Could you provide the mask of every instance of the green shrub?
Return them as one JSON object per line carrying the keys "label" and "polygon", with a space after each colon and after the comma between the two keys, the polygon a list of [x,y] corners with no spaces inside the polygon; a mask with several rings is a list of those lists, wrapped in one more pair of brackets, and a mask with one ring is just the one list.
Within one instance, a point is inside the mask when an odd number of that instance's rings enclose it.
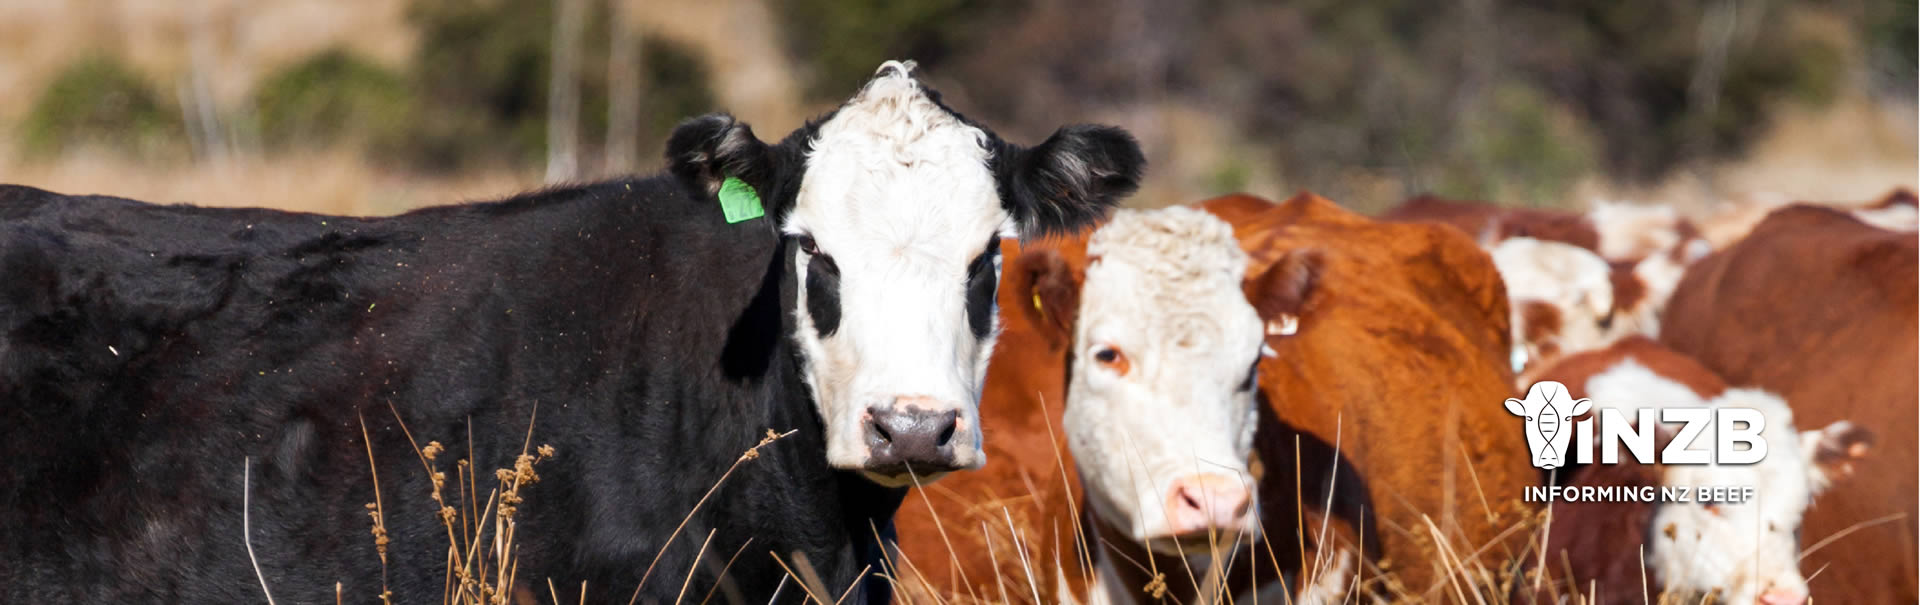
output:
{"label": "green shrub", "polygon": [[339,49],[322,52],[273,74],[264,80],[255,94],[255,104],[263,142],[275,148],[340,144],[368,144],[386,146],[404,138],[404,132],[413,121],[416,109],[411,89],[400,75]]}
{"label": "green shrub", "polygon": [[[409,17],[422,36],[414,62],[422,111],[410,123],[403,153],[417,168],[455,170],[477,163],[537,164],[544,159],[554,7],[551,2],[447,0],[414,0]],[[642,158],[658,158],[657,149],[680,120],[717,109],[706,67],[694,52],[663,38],[642,31],[640,117]],[[607,121],[609,20],[604,2],[588,2],[585,28],[579,41],[580,135],[586,152],[604,143]]]}
{"label": "green shrub", "polygon": [[989,14],[984,2],[965,0],[796,0],[778,3],[783,31],[794,56],[803,58],[813,71],[806,85],[810,97],[839,100],[867,79],[881,62],[888,59],[913,59],[929,64],[938,64],[947,54],[967,46],[975,16]]}
{"label": "green shrub", "polygon": [[127,66],[109,57],[95,56],[76,61],[62,70],[34,101],[22,125],[22,146],[28,154],[41,156],[54,155],[77,147],[100,146],[150,157],[184,153],[184,125],[180,112],[148,83]]}

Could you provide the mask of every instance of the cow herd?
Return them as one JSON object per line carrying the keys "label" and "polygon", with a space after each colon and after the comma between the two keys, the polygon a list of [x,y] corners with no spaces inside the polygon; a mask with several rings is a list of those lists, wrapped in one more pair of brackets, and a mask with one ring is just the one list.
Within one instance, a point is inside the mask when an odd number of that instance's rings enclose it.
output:
{"label": "cow herd", "polygon": [[[495,602],[544,602],[557,584],[564,602],[897,602],[1224,602],[1915,603],[1917,296],[1915,199],[1904,191],[1861,205],[1802,205],[1693,218],[1669,208],[1603,203],[1582,214],[1421,197],[1370,218],[1308,193],[1278,203],[1240,194],[1154,210],[1116,210],[1145,169],[1138,143],[1117,127],[1067,125],[1036,146],[1015,145],[949,108],[901,62],[888,62],[839,109],[772,143],[723,113],[685,121],[667,143],[667,173],[375,218],[169,206],[0,185],[0,602],[184,602],[436,600],[465,583],[452,511],[495,509],[484,489],[447,494],[420,442],[458,443],[462,464],[539,484],[498,503],[497,533],[513,527],[515,563]],[[1750,433],[1766,447],[1758,462],[1704,464],[1597,454],[1608,439],[1574,436],[1608,418],[1660,450]],[[1746,410],[1760,421],[1689,429],[1651,417]],[[1551,493],[1712,491],[1713,498],[1529,499]],[[522,454],[542,442],[537,476]]]}

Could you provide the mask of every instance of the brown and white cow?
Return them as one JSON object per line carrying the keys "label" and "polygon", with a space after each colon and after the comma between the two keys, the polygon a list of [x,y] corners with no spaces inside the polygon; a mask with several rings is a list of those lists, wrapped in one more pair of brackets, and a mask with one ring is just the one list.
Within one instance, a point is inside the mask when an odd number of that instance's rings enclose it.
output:
{"label": "brown and white cow", "polygon": [[1881,432],[1880,452],[1856,466],[1864,480],[1841,485],[1807,514],[1803,537],[1811,544],[1802,564],[1822,571],[1812,579],[1812,593],[1826,603],[1911,603],[1920,598],[1920,566],[1916,565],[1915,529],[1916,501],[1916,401],[1920,399],[1916,329],[1920,281],[1920,243],[1914,232],[1886,230],[1863,223],[1845,209],[1796,204],[1772,213],[1744,239],[1690,267],[1670,302],[1661,341],[1697,359],[1731,383],[1752,385],[1780,394],[1793,404],[1795,415],[1809,425],[1848,419]]}
{"label": "brown and white cow", "polygon": [[[1284,568],[1300,600],[1337,599],[1357,585],[1377,594],[1427,594],[1445,578],[1434,554],[1434,531],[1473,563],[1496,569],[1509,553],[1496,537],[1517,521],[1521,488],[1535,480],[1523,443],[1506,438],[1498,401],[1511,394],[1504,292],[1489,260],[1468,237],[1445,228],[1375,222],[1314,196],[1303,195],[1282,204],[1234,195],[1199,204],[1231,222],[1250,259],[1244,291],[1264,322],[1256,327],[1279,356],[1261,361],[1257,379],[1262,399],[1252,474],[1262,475],[1257,500],[1268,544],[1227,553],[1232,566],[1174,556],[1128,539],[1128,523],[1086,521],[1111,513],[1072,497],[1076,478],[1058,470],[1088,467],[1087,457],[1119,457],[1048,445],[1092,423],[1113,438],[1147,429],[1121,430],[1114,415],[1073,415],[1081,400],[1061,407],[1060,394],[1069,372],[1111,371],[1079,333],[1101,334],[1081,313],[1106,312],[1071,296],[1096,296],[1101,272],[1090,273],[1075,241],[1010,254],[1002,297],[1004,330],[982,403],[989,448],[1022,449],[1013,456],[991,453],[986,467],[910,496],[897,519],[903,554],[928,582],[945,594],[1055,602],[1083,599],[1090,581],[1117,587],[1121,600],[1148,600],[1156,594],[1186,602],[1222,576],[1235,591],[1248,589]],[[1069,536],[1082,521],[1096,530],[1083,551]],[[1090,473],[1078,478],[1090,492],[1111,478]],[[1221,365],[1216,387],[1246,379]],[[1016,550],[1008,525],[1030,528]],[[1164,412],[1139,414],[1173,425]],[[1112,561],[1095,575],[1096,556]]]}
{"label": "brown and white cow", "polygon": [[1387,220],[1448,223],[1476,235],[1493,256],[1511,295],[1514,367],[1518,372],[1530,364],[1546,363],[1560,355],[1599,348],[1627,335],[1656,335],[1663,306],[1686,266],[1711,250],[1692,223],[1670,207],[1599,201],[1586,214],[1542,209],[1506,208],[1475,202],[1456,202],[1421,196],[1383,214]]}
{"label": "brown and white cow", "polygon": [[[1298,516],[1327,518],[1354,542],[1321,544],[1323,552],[1359,551],[1356,584],[1375,595],[1437,598],[1450,573],[1504,562],[1510,542],[1496,538],[1528,510],[1517,502],[1524,486],[1537,482],[1524,441],[1508,428],[1510,419],[1499,403],[1512,395],[1507,297],[1491,258],[1461,231],[1428,224],[1377,221],[1352,213],[1323,198],[1303,193],[1266,211],[1275,228],[1241,238],[1257,266],[1274,266],[1248,291],[1272,326],[1268,343],[1279,354],[1260,368],[1262,391],[1279,424],[1275,439],[1263,427],[1258,446],[1268,469],[1300,467],[1300,490],[1286,481],[1263,481],[1261,502],[1269,539],[1276,545],[1322,542],[1318,526],[1290,536]],[[1436,554],[1435,531],[1461,561]],[[1310,553],[1305,567],[1342,558]],[[1204,207],[1238,203],[1230,198],[1206,202]]]}
{"label": "brown and white cow", "polygon": [[[1644,464],[1622,453],[1618,464],[1590,464],[1574,467],[1566,483],[1569,488],[1627,488],[1647,496],[1662,488],[1753,487],[1754,499],[1739,502],[1566,500],[1552,504],[1541,561],[1547,573],[1525,577],[1515,592],[1534,597],[1521,602],[1553,602],[1563,593],[1590,595],[1596,603],[1664,602],[1661,597],[1681,597],[1687,603],[1712,594],[1714,603],[1796,605],[1807,601],[1808,591],[1799,560],[1801,522],[1813,497],[1850,472],[1867,452],[1870,434],[1843,419],[1818,430],[1796,431],[1792,412],[1782,398],[1758,389],[1732,388],[1693,359],[1636,336],[1603,349],[1570,355],[1528,377],[1564,386],[1571,397],[1592,401],[1593,415],[1610,408],[1634,419],[1638,410],[1740,408],[1758,410],[1765,423],[1759,434],[1769,451],[1753,464]],[[1665,450],[1681,426],[1662,422],[1654,433],[1654,451]],[[1681,446],[1698,451],[1712,448],[1715,426],[1710,424],[1692,442]]]}
{"label": "brown and white cow", "polygon": [[[926,491],[928,501],[908,504],[898,522],[903,553],[925,580],[952,596],[972,592],[1038,601],[1132,602],[1148,582],[1120,565],[1149,559],[1167,567],[1159,582],[1185,601],[1199,590],[1180,591],[1182,575],[1236,549],[1259,530],[1249,459],[1258,412],[1252,375],[1262,347],[1262,322],[1241,291],[1247,261],[1228,224],[1200,210],[1176,207],[1154,211],[1122,211],[1085,241],[1085,257],[1071,246],[1023,250],[1014,256],[1005,279],[1018,301],[989,378],[987,405],[992,431],[1015,430],[1020,436],[998,441],[1017,453],[1013,465],[987,467],[981,476]],[[1072,539],[1083,526],[1098,548],[1082,552]],[[992,496],[972,504],[954,496],[977,488]],[[982,503],[990,516],[977,530],[971,520]],[[1062,437],[1071,456],[1048,447]],[[1085,484],[1077,493],[1059,488]]]}

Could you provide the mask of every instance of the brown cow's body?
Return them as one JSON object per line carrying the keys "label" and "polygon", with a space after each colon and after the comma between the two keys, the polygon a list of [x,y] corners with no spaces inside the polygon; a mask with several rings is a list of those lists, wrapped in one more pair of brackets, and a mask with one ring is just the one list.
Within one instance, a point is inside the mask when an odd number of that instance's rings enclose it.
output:
{"label": "brown cow's body", "polygon": [[1607,348],[1587,351],[1563,357],[1551,364],[1530,372],[1522,378],[1522,382],[1529,383],[1550,380],[1564,384],[1572,398],[1588,398],[1587,386],[1590,379],[1626,360],[1632,360],[1650,369],[1653,373],[1687,386],[1702,399],[1710,399],[1723,393],[1729,387],[1723,379],[1691,357],[1678,353],[1644,336],[1630,336],[1614,343]]}
{"label": "brown cow's body", "polygon": [[1809,547],[1842,532],[1850,532],[1806,556],[1807,569],[1826,568],[1812,580],[1812,595],[1825,603],[1913,603],[1916,599],[1915,519],[1916,509],[1916,401],[1920,396],[1916,375],[1916,239],[1914,233],[1889,231],[1862,224],[1840,209],[1796,205],[1774,212],[1739,243],[1691,266],[1669,305],[1661,341],[1694,357],[1735,384],[1750,384],[1779,393],[1792,403],[1802,426],[1814,426],[1846,418],[1880,432],[1879,451],[1857,469],[1863,480],[1840,486],[1808,513],[1803,538]]}
{"label": "brown cow's body", "polygon": [[[1499,544],[1485,550],[1500,532],[1519,522],[1518,497],[1536,478],[1520,433],[1499,403],[1512,394],[1506,293],[1490,258],[1462,233],[1430,225],[1383,222],[1353,214],[1322,198],[1304,193],[1267,211],[1278,228],[1241,237],[1254,260],[1249,275],[1272,263],[1310,261],[1311,283],[1297,302],[1256,289],[1250,296],[1264,316],[1298,314],[1298,333],[1268,338],[1279,357],[1261,364],[1261,388],[1280,421],[1300,435],[1301,495],[1290,481],[1264,481],[1261,501],[1271,541],[1297,547],[1298,537],[1279,533],[1294,526],[1293,502],[1320,509],[1336,442],[1341,464],[1332,517],[1336,522],[1364,529],[1365,551],[1386,558],[1400,587],[1386,590],[1423,596],[1444,583],[1426,517],[1444,532],[1455,555],[1482,553],[1475,564],[1498,570],[1510,553]],[[1263,433],[1258,441],[1269,470],[1295,468],[1295,441],[1284,432],[1277,439]],[[1369,557],[1361,566],[1363,584],[1376,575],[1376,559]],[[1245,203],[1224,197],[1202,204],[1206,207]]]}
{"label": "brown cow's body", "polygon": [[1529,208],[1505,207],[1485,202],[1449,200],[1422,194],[1380,214],[1380,220],[1394,222],[1426,222],[1452,225],[1475,239],[1489,243],[1513,237],[1525,237],[1566,243],[1590,250],[1599,250],[1601,236],[1587,217],[1572,212]]}

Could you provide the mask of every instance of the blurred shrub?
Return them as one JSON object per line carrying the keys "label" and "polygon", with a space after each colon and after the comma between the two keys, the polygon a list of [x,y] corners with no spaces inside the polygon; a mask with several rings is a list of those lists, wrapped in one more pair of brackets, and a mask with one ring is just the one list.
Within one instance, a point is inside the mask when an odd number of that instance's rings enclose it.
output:
{"label": "blurred shrub", "polygon": [[887,59],[914,59],[927,64],[941,63],[953,51],[971,41],[973,26],[983,20],[974,16],[1020,11],[996,10],[979,0],[791,0],[777,3],[783,33],[793,53],[811,70],[806,93],[816,99],[840,100],[869,78],[878,65]]}
{"label": "blurred shrub", "polygon": [[422,105],[430,107],[414,125],[408,159],[421,168],[453,171],[488,162],[535,163],[542,156],[553,10],[550,2],[451,0],[417,0],[410,5],[408,18],[421,32],[413,67]]}
{"label": "blurred shrub", "polygon": [[[713,93],[710,74],[701,59],[690,50],[667,39],[656,36],[644,36],[641,58],[642,65],[640,105],[641,117],[640,148],[643,157],[651,158],[663,155],[664,144],[673,127],[683,120],[721,109]],[[604,123],[605,109],[591,117]]]}
{"label": "blurred shrub", "polygon": [[1458,153],[1447,159],[1448,168],[1433,188],[1434,192],[1453,199],[1488,199],[1532,205],[1556,205],[1561,194],[1597,167],[1597,143],[1593,133],[1563,105],[1554,104],[1536,89],[1517,84],[1507,84],[1494,91],[1488,107],[1464,123],[1468,133]]}
{"label": "blurred shrub", "polygon": [[65,66],[35,100],[21,125],[23,150],[31,155],[47,156],[80,147],[102,146],[154,158],[184,153],[185,145],[183,118],[178,110],[128,66],[110,57],[94,55]]}
{"label": "blurred shrub", "polygon": [[[1652,181],[1690,162],[1739,155],[1782,103],[1825,103],[1845,85],[1857,41],[1805,26],[1810,15],[1832,20],[1833,6],[1775,3],[1486,0],[1480,3],[1319,0],[1198,0],[1182,3],[1141,0],[1070,0],[989,7],[993,0],[928,0],[917,2],[798,0],[784,3],[787,32],[817,94],[842,96],[884,57],[911,56],[939,79],[964,83],[965,109],[1023,139],[1041,135],[1062,121],[1164,101],[1198,107],[1239,128],[1246,142],[1276,146],[1279,177],[1290,186],[1324,190],[1354,171],[1393,176],[1411,189],[1441,188],[1551,200],[1584,176],[1598,171],[1628,181]],[[1839,19],[1856,31],[1878,22],[1876,36],[1911,43],[1911,1],[1905,18]],[[1900,13],[1902,9],[1860,8],[1862,14]]]}
{"label": "blurred shrub", "polygon": [[254,103],[264,144],[277,148],[360,143],[384,151],[400,145],[417,112],[413,95],[402,75],[338,49],[324,51],[266,77],[256,91]]}
{"label": "blurred shrub", "polygon": [[[413,0],[408,17],[422,36],[412,65],[421,109],[408,127],[402,154],[417,168],[445,171],[459,170],[486,163],[537,165],[544,159],[554,3],[510,0]],[[673,42],[642,32],[641,150],[662,146],[670,128],[680,120],[717,109],[706,68],[694,53]],[[607,60],[610,36],[608,6],[603,2],[588,0],[585,32],[580,40],[580,124],[584,153],[603,143],[607,124]]]}

